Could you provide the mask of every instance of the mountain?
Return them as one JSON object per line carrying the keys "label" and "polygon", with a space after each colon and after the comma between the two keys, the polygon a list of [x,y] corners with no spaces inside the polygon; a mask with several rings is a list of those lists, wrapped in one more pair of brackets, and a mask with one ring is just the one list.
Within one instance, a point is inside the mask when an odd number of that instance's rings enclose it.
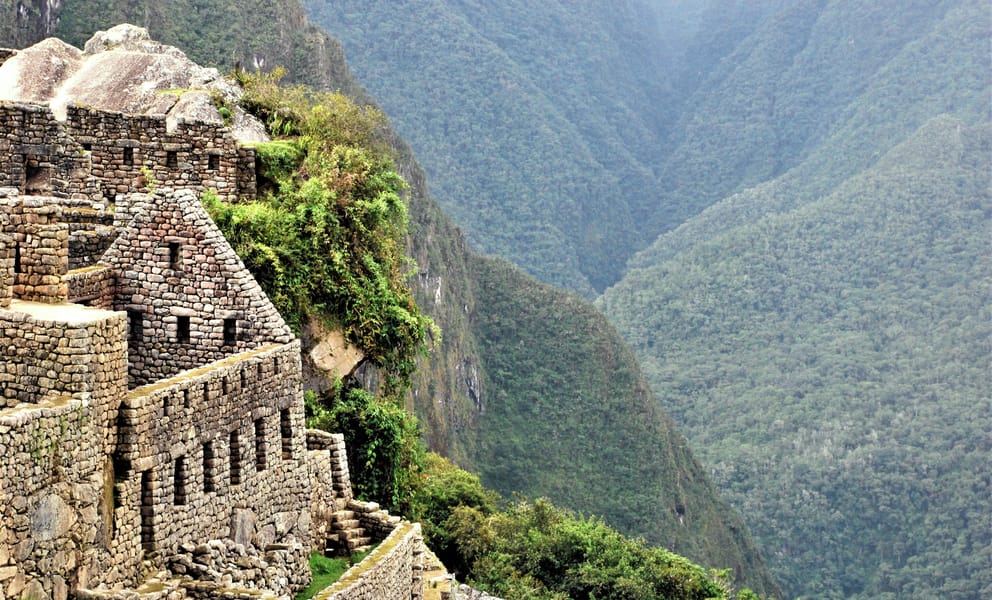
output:
{"label": "mountain", "polygon": [[[358,74],[383,102],[430,172],[457,179],[431,179],[436,194],[476,247],[509,258],[540,278],[583,292],[608,286],[598,304],[632,343],[665,407],[686,430],[705,467],[751,522],[775,572],[795,595],[822,597],[981,597],[989,594],[987,526],[987,472],[975,459],[987,448],[989,385],[988,313],[988,163],[982,128],[989,121],[990,15],[987,3],[973,0],[842,0],[565,3],[510,1],[493,7],[457,0],[399,4],[307,1],[308,10],[342,40]],[[575,184],[556,197],[538,176],[525,196],[506,173],[521,162],[542,164]],[[951,139],[960,124],[962,143],[958,166],[936,162],[923,146]],[[610,138],[629,145],[622,159],[641,176],[610,177]],[[894,407],[911,406],[911,433],[879,407],[879,396]],[[933,214],[909,190],[918,185],[932,197]],[[630,81],[642,87],[618,103],[609,90],[627,90]],[[563,172],[593,147],[597,161]],[[957,349],[926,337],[963,336]],[[911,447],[925,438],[933,441],[924,458]],[[954,391],[929,390],[949,377],[956,379]],[[597,262],[569,257],[602,251],[610,253]],[[944,483],[960,491],[953,499],[936,492]],[[895,268],[892,261],[908,255],[916,262]],[[915,332],[906,324],[929,324],[929,333]],[[887,309],[901,311],[895,327]],[[642,136],[625,138],[627,124]],[[894,343],[918,341],[909,351]],[[899,159],[908,171],[897,180]]]}
{"label": "mountain", "polygon": [[[601,514],[619,528],[671,546],[712,567],[730,567],[737,582],[766,594],[778,594],[739,516],[720,500],[682,437],[654,401],[632,354],[603,316],[581,298],[537,282],[507,263],[471,254],[463,236],[428,195],[426,177],[402,139],[390,130],[385,133],[396,152],[396,165],[410,184],[410,254],[419,265],[413,280],[418,303],[443,329],[429,356],[422,359],[409,401],[425,426],[425,437],[432,447],[477,470],[504,493],[520,491],[532,496],[547,495],[560,505],[591,514]],[[372,100],[351,76],[335,41],[311,26],[296,1],[251,4],[252,10],[236,11],[234,2],[65,1],[59,14],[60,34],[75,42],[88,29],[105,28],[125,17],[150,28],[156,38],[185,47],[197,61],[226,68],[238,63],[250,69],[257,62],[267,67],[284,60],[292,80],[345,91],[364,103]]]}
{"label": "mountain", "polygon": [[433,194],[464,230],[474,250],[506,257],[540,279],[590,295],[617,279],[629,254],[654,238],[641,238],[632,209],[645,191],[654,187],[653,160],[669,118],[655,114],[671,104],[671,85],[656,75],[661,69],[654,15],[639,2],[597,3],[504,1],[490,2],[436,0],[413,3],[308,0],[304,3],[316,21],[343,41],[357,75],[379,101],[426,166]]}
{"label": "mountain", "polygon": [[[862,13],[869,21],[852,20],[856,4],[827,3],[818,22],[848,22],[847,37],[878,47],[888,31],[902,39],[859,85],[848,84],[850,101],[792,154],[794,165],[781,174],[712,205],[632,259],[629,273],[598,302],[634,347],[665,407],[686,431],[704,465],[747,519],[775,574],[791,594],[823,598],[980,598],[992,592],[988,563],[992,550],[988,430],[992,430],[989,305],[990,261],[990,113],[989,10],[982,2],[957,2],[938,6],[939,19],[909,27],[912,12]],[[804,54],[828,53],[823,42],[805,46]],[[749,49],[762,47],[762,39],[744,42]],[[917,16],[934,14],[925,6]]]}

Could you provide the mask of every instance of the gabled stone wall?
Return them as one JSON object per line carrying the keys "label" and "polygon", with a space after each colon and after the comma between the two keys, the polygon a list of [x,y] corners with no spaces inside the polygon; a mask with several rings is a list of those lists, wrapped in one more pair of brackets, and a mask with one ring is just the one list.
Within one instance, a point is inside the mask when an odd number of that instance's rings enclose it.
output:
{"label": "gabled stone wall", "polygon": [[132,387],[151,383],[269,342],[286,343],[293,339],[292,333],[272,304],[204,210],[194,192],[161,190],[154,196],[133,195],[122,208],[131,220],[102,258],[103,262],[118,270],[114,308],[128,312],[131,320],[130,363],[129,375]]}

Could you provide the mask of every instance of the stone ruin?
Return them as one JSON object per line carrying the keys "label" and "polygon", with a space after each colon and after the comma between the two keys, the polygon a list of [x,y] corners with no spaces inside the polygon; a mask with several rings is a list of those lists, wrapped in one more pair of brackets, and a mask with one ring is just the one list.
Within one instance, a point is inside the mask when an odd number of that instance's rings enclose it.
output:
{"label": "stone ruin", "polygon": [[[284,598],[308,584],[310,551],[352,551],[399,532],[400,519],[352,498],[343,436],[305,430],[300,343],[199,203],[207,189],[228,200],[255,195],[255,157],[224,122],[193,120],[158,110],[142,115],[67,102],[57,84],[53,89],[60,102],[18,97],[6,101],[0,84],[0,402],[0,598]],[[403,524],[403,542],[390,544],[389,569],[365,578],[394,592],[343,592],[335,597],[419,598],[420,526]],[[21,79],[27,66],[15,51],[0,51],[0,82]],[[159,48],[131,28],[110,38],[131,40],[124,54]],[[70,79],[82,69],[64,68]],[[183,99],[165,101],[171,110]],[[38,45],[60,48],[61,41]]]}

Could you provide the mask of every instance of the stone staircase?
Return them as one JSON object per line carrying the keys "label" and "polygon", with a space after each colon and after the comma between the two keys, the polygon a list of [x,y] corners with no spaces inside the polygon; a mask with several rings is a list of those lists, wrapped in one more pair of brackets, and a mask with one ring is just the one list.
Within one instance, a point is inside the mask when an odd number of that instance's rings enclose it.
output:
{"label": "stone staircase", "polygon": [[368,535],[365,528],[361,526],[361,522],[356,511],[348,509],[335,512],[332,516],[325,546],[325,554],[329,556],[346,555],[367,550],[373,542],[372,536]]}

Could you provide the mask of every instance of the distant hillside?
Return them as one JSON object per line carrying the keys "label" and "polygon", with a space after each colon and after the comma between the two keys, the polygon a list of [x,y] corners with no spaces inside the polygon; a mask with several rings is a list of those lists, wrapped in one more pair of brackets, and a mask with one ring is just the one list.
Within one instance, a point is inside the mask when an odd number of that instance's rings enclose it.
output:
{"label": "distant hillside", "polygon": [[358,78],[372,91],[426,166],[432,191],[479,252],[506,257],[543,280],[590,295],[617,279],[629,254],[649,241],[633,219],[633,207],[655,186],[654,161],[671,116],[666,113],[673,102],[670,81],[657,75],[662,71],[655,18],[642,2],[608,3],[515,0],[502,2],[435,0],[413,3],[305,0],[315,20],[343,41]]}
{"label": "distant hillside", "polygon": [[758,219],[686,247],[670,259],[636,269],[603,297],[602,306],[634,345],[666,407],[687,430],[706,467],[748,519],[755,534],[767,550],[773,571],[792,594],[821,598],[978,598],[988,593],[992,580],[987,562],[992,548],[992,469],[988,460],[992,427],[990,295],[989,220],[992,215],[988,169],[992,156],[992,127],[971,127],[947,117],[926,124],[913,138],[887,154],[877,166],[843,183],[831,194],[796,209]]}
{"label": "distant hillside", "polygon": [[[844,52],[850,60],[817,60],[806,85],[788,89],[795,105],[806,94],[828,94],[847,102],[827,120],[803,119],[801,145],[789,138],[781,174],[717,202],[633,258],[627,276],[604,295],[599,304],[635,348],[664,406],[685,429],[704,465],[747,518],[775,574],[791,594],[822,598],[980,598],[992,590],[986,558],[992,553],[987,514],[991,514],[987,432],[992,429],[989,308],[990,262],[990,59],[987,50],[992,25],[987,3],[969,1],[927,6],[827,3],[811,32],[824,31],[800,53],[811,58]],[[745,64],[770,38],[760,33],[742,43],[737,62]],[[846,30],[847,47],[830,43]],[[854,68],[861,51],[871,67]],[[728,153],[742,139],[728,137]]]}
{"label": "distant hillside", "polygon": [[[667,544],[712,567],[731,567],[738,579],[761,593],[777,592],[739,517],[718,498],[680,436],[654,402],[633,357],[604,318],[579,298],[537,283],[514,268],[470,254],[463,236],[427,194],[426,178],[403,141],[387,131],[397,152],[396,163],[410,185],[410,252],[419,266],[414,281],[418,304],[440,324],[444,333],[416,376],[411,402],[425,426],[425,436],[432,447],[484,473],[488,482],[508,494],[518,489],[533,496],[547,495],[560,504],[591,514],[602,514],[621,529]],[[351,76],[335,42],[310,26],[295,0],[263,6],[228,19],[202,18],[233,11],[233,4],[219,0],[204,2],[89,2],[66,0],[61,15],[68,37],[77,42],[86,28],[105,28],[118,18],[128,17],[150,28],[154,37],[183,46],[202,63],[228,67],[239,61],[249,69],[256,57],[266,57],[267,67],[284,58],[294,79],[344,91],[371,102]],[[548,408],[524,423],[515,419],[532,402]],[[545,432],[551,426],[560,440],[549,446]],[[556,420],[563,413],[585,414],[589,418]],[[601,426],[607,416],[619,425],[615,429]],[[503,463],[490,463],[498,455]]]}

